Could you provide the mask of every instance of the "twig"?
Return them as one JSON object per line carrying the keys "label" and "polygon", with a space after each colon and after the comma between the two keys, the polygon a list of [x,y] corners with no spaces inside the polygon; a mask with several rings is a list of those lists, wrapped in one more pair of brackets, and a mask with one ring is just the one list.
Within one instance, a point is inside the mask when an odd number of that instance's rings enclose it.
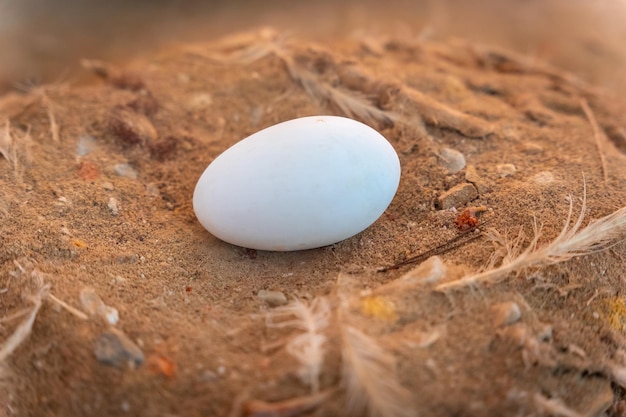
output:
{"label": "twig", "polygon": [[50,300],[56,303],[78,318],[82,320],[86,320],[89,318],[86,314],[79,310],[73,307],[61,300],[54,296],[53,294],[49,293],[47,296]]}
{"label": "twig", "polygon": [[0,318],[0,323],[4,323],[9,322],[16,319],[24,316],[30,313],[32,310],[31,308],[27,308],[19,311],[10,315]]}
{"label": "twig", "polygon": [[586,208],[586,187],[580,214],[574,225],[570,227],[573,209],[573,199],[570,198],[570,206],[568,216],[561,233],[549,244],[537,250],[537,243],[540,237],[540,229],[535,226],[535,236],[525,250],[514,259],[504,263],[498,267],[464,277],[458,280],[449,282],[439,285],[436,289],[441,291],[450,289],[463,287],[480,282],[498,282],[510,274],[531,267],[543,267],[566,261],[574,257],[585,255],[608,249],[626,238],[626,206],[600,219],[593,221],[581,230],[582,223]]}
{"label": "twig", "polygon": [[602,130],[598,124],[596,119],[592,110],[588,104],[587,100],[583,98],[580,102],[582,108],[587,118],[593,129],[594,133],[594,137],[599,155],[600,157],[604,180],[605,184],[609,182],[608,173],[606,159],[603,151],[601,145],[601,138],[603,134]]}
{"label": "twig", "polygon": [[481,138],[493,133],[494,129],[492,125],[485,121],[452,108],[434,99],[415,89],[404,87],[400,91],[400,95],[405,97],[406,100],[414,105],[426,124],[443,127],[457,131],[466,137],[475,138]]}
{"label": "twig", "polygon": [[49,121],[50,127],[50,131],[52,138],[55,143],[59,143],[60,139],[59,132],[59,126],[57,122],[56,117],[52,109],[53,105],[52,101],[48,97],[43,91],[42,98],[42,103],[46,110]]}
{"label": "twig", "polygon": [[314,394],[281,401],[273,402],[268,402],[257,400],[249,400],[244,406],[244,416],[251,417],[294,417],[310,410],[320,405],[334,390],[327,390]]}
{"label": "twig", "polygon": [[38,289],[37,293],[32,298],[34,306],[30,312],[26,320],[21,323],[14,332],[0,347],[0,365],[15,351],[28,336],[31,332],[33,324],[40,309],[43,301],[50,287],[42,284]]}
{"label": "twig", "polygon": [[[293,52],[284,46],[283,42],[272,32],[262,33],[255,38],[246,37],[236,42],[233,50],[222,52],[208,52],[201,48],[188,48],[187,52],[224,64],[249,64],[272,54],[282,60],[291,78],[297,83],[313,98],[331,103],[347,116],[352,117],[371,124],[375,122],[387,125],[394,123],[404,124],[427,136],[422,122],[455,130],[467,137],[481,138],[493,133],[493,126],[485,120],[458,111],[418,91],[391,80],[379,78],[358,70],[353,71],[361,84],[342,88],[324,82],[315,74],[296,62]],[[414,108],[402,114],[380,109],[369,100],[370,93],[380,93],[388,88],[396,91],[398,98]],[[345,81],[342,77],[341,68],[336,72],[340,80]],[[337,59],[330,58],[335,68]],[[325,55],[333,57],[328,51]]]}
{"label": "twig", "polygon": [[[482,233],[473,233],[477,228],[473,228],[465,231],[444,243],[436,247],[409,258],[403,261],[393,265],[377,269],[377,272],[386,272],[392,270],[398,269],[404,266],[420,262],[432,256],[446,253],[482,237]],[[472,234],[471,237],[467,235]]]}
{"label": "twig", "polygon": [[579,413],[565,405],[561,399],[555,398],[547,398],[540,393],[536,393],[533,397],[534,402],[536,407],[539,409],[542,414],[544,413],[558,417],[584,417]]}
{"label": "twig", "polygon": [[276,47],[274,52],[283,62],[291,78],[303,88],[309,95],[318,100],[330,102],[336,106],[347,116],[354,117],[366,122],[371,123],[376,122],[384,124],[389,124],[398,117],[373,105],[363,94],[348,90],[343,90],[333,86],[328,85],[321,81],[307,70],[302,68],[296,64],[290,53]]}

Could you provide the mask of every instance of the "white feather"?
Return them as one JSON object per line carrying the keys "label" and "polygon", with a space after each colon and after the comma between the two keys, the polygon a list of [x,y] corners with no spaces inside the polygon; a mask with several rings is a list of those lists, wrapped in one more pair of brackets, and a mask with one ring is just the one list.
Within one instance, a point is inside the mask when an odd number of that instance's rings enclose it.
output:
{"label": "white feather", "polygon": [[[267,322],[268,327],[281,328],[289,327],[301,330],[302,333],[290,338],[286,345],[287,352],[297,359],[300,364],[299,375],[302,381],[310,387],[313,393],[317,393],[319,389],[319,377],[325,351],[326,336],[324,332],[327,327],[331,311],[327,298],[320,297],[315,299],[308,304],[300,300],[296,300],[288,305],[275,310],[268,315]],[[290,317],[292,319],[275,322],[279,317]]]}

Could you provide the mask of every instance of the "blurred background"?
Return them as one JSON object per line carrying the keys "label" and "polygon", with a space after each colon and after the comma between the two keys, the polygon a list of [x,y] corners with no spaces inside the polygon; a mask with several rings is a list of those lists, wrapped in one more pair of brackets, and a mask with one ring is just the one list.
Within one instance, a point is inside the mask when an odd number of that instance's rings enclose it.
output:
{"label": "blurred background", "polygon": [[45,0],[0,0],[0,93],[43,83],[74,80],[80,72],[79,64],[80,58],[95,58],[121,63],[128,59],[143,56],[172,43],[211,40],[230,33],[270,25],[298,36],[314,39],[358,34],[408,36],[420,35],[435,40],[459,37],[478,42],[498,45],[539,58],[576,73],[588,81],[619,93],[626,93],[626,0],[335,0],[302,1],[274,0]]}

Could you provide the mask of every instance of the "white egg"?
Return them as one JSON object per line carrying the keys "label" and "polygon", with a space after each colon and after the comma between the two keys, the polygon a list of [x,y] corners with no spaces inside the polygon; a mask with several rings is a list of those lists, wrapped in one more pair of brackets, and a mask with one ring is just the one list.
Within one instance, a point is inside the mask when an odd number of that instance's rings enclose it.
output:
{"label": "white egg", "polygon": [[314,116],[291,120],[264,129],[240,141],[217,157],[202,174],[195,188],[193,199],[194,211],[201,224],[213,235],[231,244],[260,250],[287,251],[315,248],[335,243],[361,232],[377,220],[387,208],[396,193],[400,178],[400,165],[398,157],[390,143],[379,133],[365,124],[347,118],[332,116]]}

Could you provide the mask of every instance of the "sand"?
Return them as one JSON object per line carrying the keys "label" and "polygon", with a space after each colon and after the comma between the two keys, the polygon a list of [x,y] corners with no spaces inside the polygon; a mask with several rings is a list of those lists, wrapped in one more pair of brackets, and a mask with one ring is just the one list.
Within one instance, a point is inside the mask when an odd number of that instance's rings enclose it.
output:
{"label": "sand", "polygon": [[[96,61],[86,65],[104,79],[84,86],[44,85],[23,95],[9,94],[0,99],[0,318],[0,344],[10,339],[33,305],[32,295],[42,290],[43,300],[29,335],[5,361],[0,394],[0,415],[14,416],[178,416],[362,415],[365,411],[348,407],[346,398],[355,398],[342,366],[361,383],[372,415],[469,416],[508,415],[623,416],[626,306],[623,292],[626,266],[624,223],[602,250],[551,265],[522,268],[498,280],[442,290],[438,286],[507,260],[506,241],[528,247],[540,225],[539,248],[558,236],[573,209],[572,225],[586,202],[583,225],[626,207],[626,105],[621,99],[550,66],[508,52],[466,42],[434,42],[403,38],[340,38],[316,43],[265,30],[206,44],[181,45],[119,69]],[[262,128],[297,117],[319,114],[345,115],[370,124],[388,138],[400,156],[403,173],[399,190],[387,212],[365,232],[329,247],[290,253],[256,251],[225,244],[207,233],[196,220],[190,200],[197,178],[212,160],[231,145]],[[299,375],[302,367],[285,346],[298,329],[268,327],[267,318],[278,311],[257,295],[263,290],[282,292],[288,300],[326,300],[329,310],[319,380],[320,397]],[[436,252],[447,271],[427,283],[419,270],[409,283],[397,281],[428,257],[422,254],[450,241],[459,243]],[[380,351],[376,365],[357,373],[356,341]],[[81,299],[81,293],[96,294],[120,316],[106,318]],[[471,220],[457,220],[466,207],[475,207]],[[460,169],[449,160],[460,152],[466,161]],[[73,313],[52,299],[50,294],[79,311]],[[379,272],[416,256],[418,261]]]}

